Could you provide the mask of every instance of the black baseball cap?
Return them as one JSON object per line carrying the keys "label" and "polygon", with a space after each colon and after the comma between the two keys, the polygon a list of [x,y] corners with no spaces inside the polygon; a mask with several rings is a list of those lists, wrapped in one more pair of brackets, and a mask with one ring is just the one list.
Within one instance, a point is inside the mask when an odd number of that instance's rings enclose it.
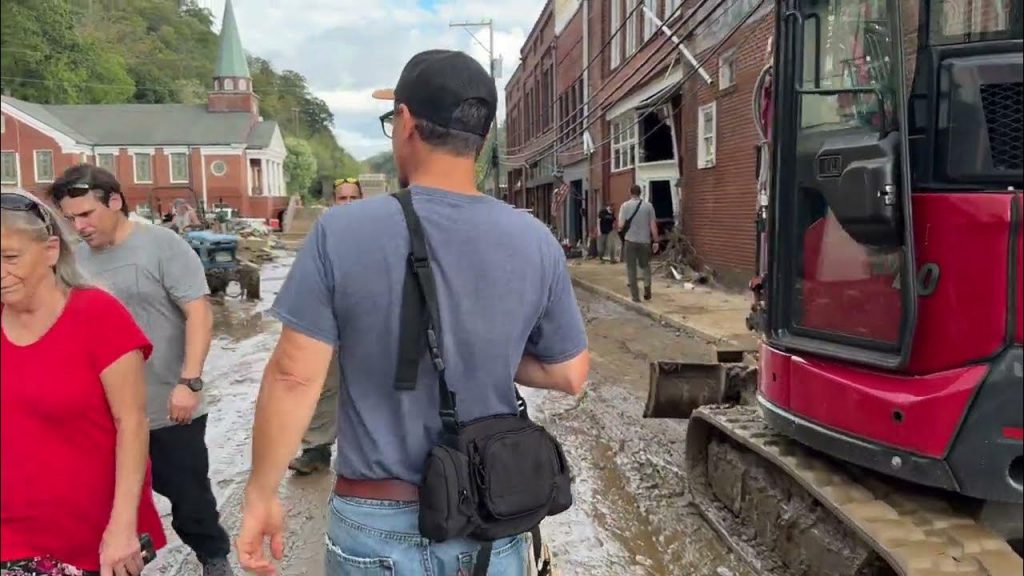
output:
{"label": "black baseball cap", "polygon": [[[395,88],[373,91],[373,98],[384,100],[392,100],[405,105],[415,117],[449,129],[474,134],[485,137],[496,114],[498,98],[494,80],[476,60],[463,52],[437,49],[425,51],[413,56],[404,68]],[[478,100],[487,108],[486,122],[481,125],[469,125],[452,118],[460,105],[469,100]]]}

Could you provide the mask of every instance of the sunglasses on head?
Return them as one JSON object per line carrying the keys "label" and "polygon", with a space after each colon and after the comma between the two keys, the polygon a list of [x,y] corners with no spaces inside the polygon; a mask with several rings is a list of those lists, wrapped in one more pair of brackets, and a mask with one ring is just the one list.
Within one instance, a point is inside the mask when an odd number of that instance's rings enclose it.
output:
{"label": "sunglasses on head", "polygon": [[334,186],[336,187],[342,184],[359,184],[358,178],[347,177],[349,178],[342,178],[334,180]]}
{"label": "sunglasses on head", "polygon": [[28,212],[34,215],[45,225],[48,232],[52,234],[53,230],[50,220],[48,212],[35,201],[23,195],[14,193],[2,193],[0,196],[0,209],[22,212]]}
{"label": "sunglasses on head", "polygon": [[73,198],[77,198],[85,195],[93,189],[92,185],[86,181],[80,181],[63,187],[66,195]]}

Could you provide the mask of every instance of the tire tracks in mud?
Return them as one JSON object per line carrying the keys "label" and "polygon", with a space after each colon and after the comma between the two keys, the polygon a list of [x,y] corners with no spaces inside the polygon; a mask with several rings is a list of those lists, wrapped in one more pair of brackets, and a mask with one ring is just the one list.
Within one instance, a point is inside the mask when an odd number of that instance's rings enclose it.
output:
{"label": "tire tracks in mud", "polygon": [[753,574],[726,548],[689,503],[683,474],[686,421],[654,420],[642,418],[649,358],[703,358],[711,353],[705,344],[657,324],[618,305],[580,291],[578,297],[587,322],[592,357],[590,386],[580,402],[535,390],[524,390],[535,417],[560,439],[574,468],[577,514],[592,521],[602,547],[599,558],[579,553],[585,545],[570,528],[580,525],[574,520],[565,523],[557,516],[545,521],[543,527],[563,574],[676,576],[683,575]]}

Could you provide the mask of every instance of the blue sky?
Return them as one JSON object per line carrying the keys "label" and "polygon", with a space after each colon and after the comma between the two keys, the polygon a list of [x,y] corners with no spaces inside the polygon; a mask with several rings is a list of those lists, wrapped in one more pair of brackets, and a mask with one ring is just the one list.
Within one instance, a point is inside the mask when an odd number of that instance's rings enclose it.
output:
{"label": "blue sky", "polygon": [[[504,84],[518,61],[519,50],[544,4],[544,0],[287,0],[232,0],[243,43],[248,51],[271,61],[277,69],[293,69],[305,76],[312,90],[330,106],[335,115],[335,131],[340,144],[360,159],[390,148],[390,143],[380,131],[378,116],[387,109],[387,104],[373,100],[370,95],[373,89],[393,85],[407,59],[419,51],[432,48],[451,48],[465,50],[486,65],[486,53],[464,30],[449,28],[449,22],[493,19],[495,52],[503,58],[503,78],[498,80],[499,93],[503,94]],[[203,0],[219,19],[223,11],[224,0]],[[486,29],[476,34],[486,44]],[[503,102],[498,115],[504,115]]]}

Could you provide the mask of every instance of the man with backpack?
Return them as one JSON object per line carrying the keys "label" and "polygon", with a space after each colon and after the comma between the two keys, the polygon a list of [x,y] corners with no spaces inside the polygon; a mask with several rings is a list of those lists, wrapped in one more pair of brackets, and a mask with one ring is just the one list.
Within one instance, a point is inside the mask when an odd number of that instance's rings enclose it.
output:
{"label": "man with backpack", "polygon": [[652,299],[652,275],[650,263],[652,254],[656,254],[659,249],[659,237],[655,212],[652,205],[641,198],[642,189],[638,184],[631,187],[631,199],[621,205],[618,217],[618,225],[620,237],[623,241],[623,256],[626,263],[628,283],[632,300],[640,303],[637,273],[638,266],[643,273],[644,289],[644,300]]}
{"label": "man with backpack", "polygon": [[[412,57],[394,90],[376,91],[375,97],[394,101],[393,110],[381,117],[382,129],[391,138],[400,184],[409,190],[331,209],[316,222],[274,304],[273,311],[283,324],[282,334],[264,374],[255,415],[252,473],[246,489],[242,523],[236,545],[244,569],[269,574],[284,551],[284,513],[276,491],[313,411],[332,356],[337,353],[344,376],[338,404],[337,480],[328,511],[325,574],[335,576],[357,569],[412,574],[486,573],[516,576],[527,574],[526,536],[544,516],[564,510],[571,502],[568,469],[557,443],[529,421],[514,383],[576,395],[582,392],[589,368],[586,333],[560,246],[540,221],[476,190],[475,164],[498,106],[494,82],[480,64],[461,51],[431,50]],[[495,449],[470,460],[469,451],[483,442]],[[480,477],[491,480],[486,495],[473,480]],[[529,522],[501,523],[503,513]],[[480,243],[486,237],[503,238],[501,243]],[[510,464],[523,474],[508,474]]]}

